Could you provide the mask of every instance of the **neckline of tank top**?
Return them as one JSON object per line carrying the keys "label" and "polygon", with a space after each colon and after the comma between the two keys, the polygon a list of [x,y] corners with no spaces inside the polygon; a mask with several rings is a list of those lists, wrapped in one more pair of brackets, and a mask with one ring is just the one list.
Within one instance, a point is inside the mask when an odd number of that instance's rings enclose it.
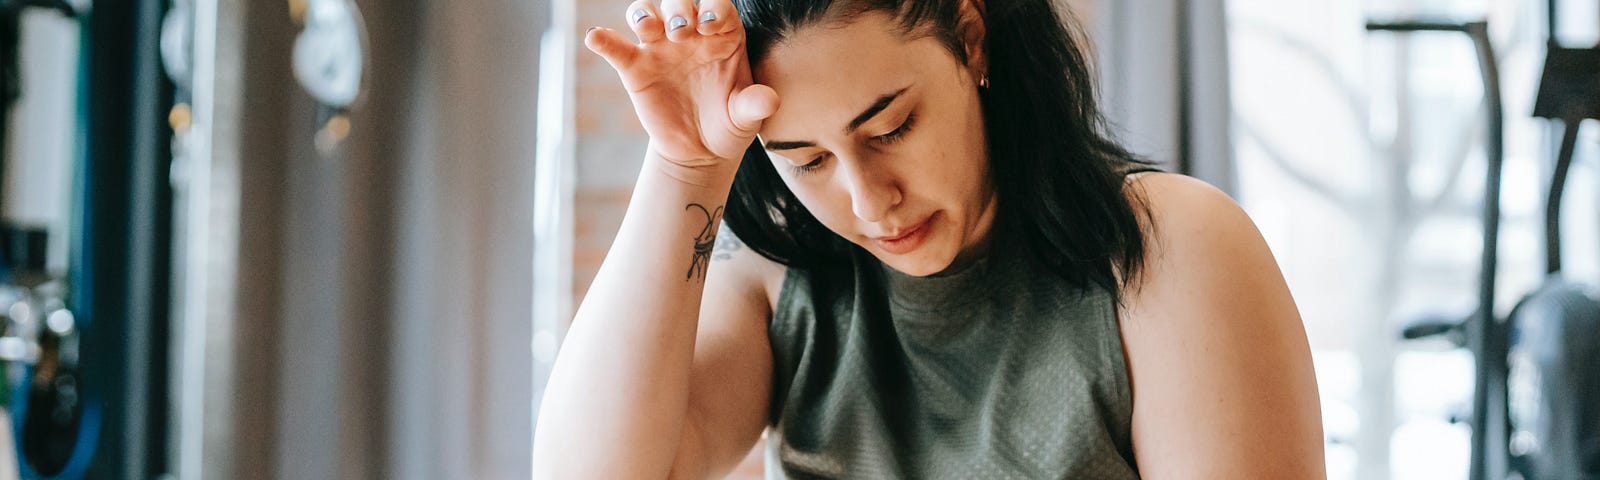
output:
{"label": "neckline of tank top", "polygon": [[1021,269],[1025,264],[1019,260],[1024,251],[1020,245],[997,238],[988,251],[958,269],[924,277],[913,276],[901,272],[873,257],[883,274],[890,299],[894,306],[907,311],[926,313],[940,312],[963,307],[986,297],[1012,283],[1008,279],[1010,275],[1026,275]]}

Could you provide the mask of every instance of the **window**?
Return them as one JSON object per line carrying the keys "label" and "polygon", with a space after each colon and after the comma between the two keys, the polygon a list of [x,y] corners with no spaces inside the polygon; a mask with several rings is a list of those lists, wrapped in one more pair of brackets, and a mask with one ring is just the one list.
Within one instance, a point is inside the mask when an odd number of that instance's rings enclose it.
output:
{"label": "window", "polygon": [[[1242,202],[1274,249],[1305,320],[1315,354],[1323,402],[1330,479],[1466,478],[1470,430],[1449,420],[1471,414],[1473,356],[1439,341],[1403,342],[1397,338],[1401,325],[1424,314],[1468,315],[1475,306],[1484,151],[1483,101],[1472,44],[1465,36],[1453,34],[1396,35],[1364,31],[1366,20],[1423,17],[1464,21],[1488,17],[1500,62],[1507,118],[1497,305],[1501,315],[1543,279],[1543,198],[1553,157],[1549,127],[1530,115],[1544,55],[1544,2],[1496,0],[1405,0],[1390,2],[1344,2],[1228,0],[1235,139]],[[1600,269],[1595,188],[1597,128],[1587,128],[1568,183],[1563,222],[1566,274],[1593,285]],[[1595,2],[1564,3],[1562,32],[1570,45],[1591,45],[1596,37]]]}

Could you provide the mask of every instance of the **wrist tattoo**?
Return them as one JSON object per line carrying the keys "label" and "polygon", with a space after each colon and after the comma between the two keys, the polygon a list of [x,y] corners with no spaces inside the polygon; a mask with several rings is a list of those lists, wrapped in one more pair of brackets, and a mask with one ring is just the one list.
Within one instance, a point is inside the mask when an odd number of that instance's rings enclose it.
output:
{"label": "wrist tattoo", "polygon": [[700,209],[704,217],[706,223],[694,239],[693,254],[690,267],[685,279],[705,278],[715,243],[717,221],[722,215],[723,207],[719,206],[713,211],[699,204],[692,203],[686,206],[685,210]]}

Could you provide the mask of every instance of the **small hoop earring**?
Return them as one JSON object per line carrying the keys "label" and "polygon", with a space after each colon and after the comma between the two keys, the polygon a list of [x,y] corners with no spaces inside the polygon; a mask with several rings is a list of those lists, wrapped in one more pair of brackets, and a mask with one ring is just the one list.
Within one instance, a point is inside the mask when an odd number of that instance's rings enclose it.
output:
{"label": "small hoop earring", "polygon": [[989,88],[989,80],[987,75],[980,77],[978,84],[979,88]]}

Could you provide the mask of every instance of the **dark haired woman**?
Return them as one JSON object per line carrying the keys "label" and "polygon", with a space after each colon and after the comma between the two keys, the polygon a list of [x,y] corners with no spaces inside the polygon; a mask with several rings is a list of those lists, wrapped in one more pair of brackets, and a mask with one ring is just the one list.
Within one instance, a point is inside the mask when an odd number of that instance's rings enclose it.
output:
{"label": "dark haired woman", "polygon": [[1324,474],[1319,406],[1309,349],[1294,303],[1270,252],[1249,218],[1227,196],[1194,179],[1154,171],[1111,141],[1098,111],[1082,40],[1045,0],[699,0],[637,1],[625,11],[637,42],[609,29],[591,29],[585,44],[617,69],[651,141],[620,232],[571,325],[543,399],[535,442],[534,469],[547,478],[699,478],[725,475],[769,427],[768,470],[800,478],[1322,478]]}

